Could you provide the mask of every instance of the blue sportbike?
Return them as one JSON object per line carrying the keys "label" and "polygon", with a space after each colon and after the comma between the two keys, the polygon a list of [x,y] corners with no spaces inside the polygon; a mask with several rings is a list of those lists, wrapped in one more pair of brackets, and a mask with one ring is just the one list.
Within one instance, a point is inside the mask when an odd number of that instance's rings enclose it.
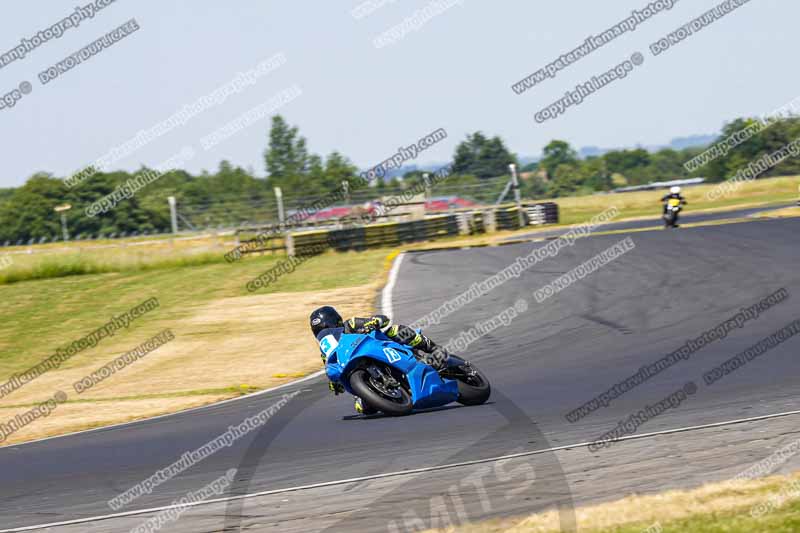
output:
{"label": "blue sportbike", "polygon": [[346,391],[358,397],[369,408],[367,412],[380,412],[392,416],[406,415],[417,409],[436,407],[455,402],[467,405],[478,405],[487,401],[491,393],[489,381],[473,364],[458,357],[450,355],[443,369],[438,370],[415,357],[413,348],[394,342],[378,329],[366,334],[355,334],[327,335],[320,340],[320,346],[326,357],[326,372],[330,381],[341,384]]}

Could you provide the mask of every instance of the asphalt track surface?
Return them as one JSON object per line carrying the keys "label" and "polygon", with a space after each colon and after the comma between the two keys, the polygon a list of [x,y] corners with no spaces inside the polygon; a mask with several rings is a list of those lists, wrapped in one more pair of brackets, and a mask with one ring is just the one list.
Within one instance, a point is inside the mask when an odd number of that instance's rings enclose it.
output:
{"label": "asphalt track surface", "polygon": [[[469,346],[468,355],[491,379],[495,390],[489,404],[476,407],[454,406],[401,418],[354,417],[349,397],[333,397],[320,378],[274,392],[142,422],[0,449],[0,514],[3,530],[114,514],[106,501],[293,391],[301,391],[264,426],[129,504],[121,512],[163,507],[223,475],[229,468],[239,468],[235,483],[223,496],[287,489],[275,493],[194,507],[161,531],[412,531],[419,527],[533,512],[558,504],[563,532],[573,530],[571,506],[725,479],[800,436],[797,414],[624,441],[594,452],[576,444],[594,440],[630,414],[656,402],[693,380],[698,391],[677,407],[643,424],[636,435],[800,410],[797,394],[800,336],[792,338],[709,387],[703,383],[702,374],[800,317],[800,219],[784,219],[631,234],[636,248],[539,305],[532,292],[626,237],[622,234],[587,237],[466,306],[426,332],[442,342],[524,298],[531,303],[528,311]],[[409,323],[542,244],[524,243],[498,247],[412,253],[403,257],[393,294],[395,321]],[[791,296],[736,330],[579,421],[568,423],[564,415],[606,389],[782,287]],[[153,512],[47,528],[59,532],[127,532],[157,513]],[[374,476],[479,460],[488,461],[407,475]],[[535,451],[542,452],[500,461],[491,458]],[[307,488],[303,486],[352,478],[357,480]],[[794,458],[784,468],[800,465]]]}

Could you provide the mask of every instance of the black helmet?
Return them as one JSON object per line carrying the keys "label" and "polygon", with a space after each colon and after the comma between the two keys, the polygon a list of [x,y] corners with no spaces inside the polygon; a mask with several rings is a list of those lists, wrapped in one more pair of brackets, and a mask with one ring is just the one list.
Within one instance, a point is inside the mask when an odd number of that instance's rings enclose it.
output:
{"label": "black helmet", "polygon": [[343,321],[341,316],[332,306],[324,306],[314,310],[310,316],[310,326],[315,336],[321,331],[325,329],[332,328],[343,327]]}

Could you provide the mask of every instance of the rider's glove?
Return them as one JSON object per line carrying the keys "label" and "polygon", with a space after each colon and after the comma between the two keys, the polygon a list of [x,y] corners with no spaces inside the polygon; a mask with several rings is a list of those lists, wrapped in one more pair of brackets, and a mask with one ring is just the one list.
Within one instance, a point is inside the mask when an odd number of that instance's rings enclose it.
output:
{"label": "rider's glove", "polygon": [[329,390],[331,390],[336,395],[340,394],[345,392],[344,386],[340,383],[336,382],[329,382],[328,387],[329,385]]}
{"label": "rider's glove", "polygon": [[389,318],[383,315],[375,315],[367,319],[353,318],[349,319],[347,324],[352,332],[362,334],[367,334],[376,329],[382,329],[386,327],[390,324]]}
{"label": "rider's glove", "polygon": [[365,322],[363,327],[368,331],[372,331],[374,329],[382,329],[389,325],[390,321],[388,317],[384,315],[374,315],[366,322]]}

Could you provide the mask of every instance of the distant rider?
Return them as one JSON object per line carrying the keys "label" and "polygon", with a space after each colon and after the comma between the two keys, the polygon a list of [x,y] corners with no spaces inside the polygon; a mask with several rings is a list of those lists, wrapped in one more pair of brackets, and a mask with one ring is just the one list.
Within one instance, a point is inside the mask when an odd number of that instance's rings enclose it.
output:
{"label": "distant rider", "polygon": [[681,194],[681,188],[678,186],[674,186],[670,188],[670,193],[662,197],[661,202],[664,204],[663,209],[663,213],[666,215],[668,206],[682,206],[687,204],[686,200]]}
{"label": "distant rider", "polygon": [[[354,317],[344,321],[339,313],[331,306],[323,306],[312,312],[310,316],[310,326],[318,342],[328,335],[332,335],[338,340],[342,334],[367,334],[376,329],[382,330],[389,338],[398,343],[406,345],[412,348],[416,357],[437,369],[443,368],[448,355],[446,351],[424,335],[405,325],[390,325],[390,319],[383,315],[376,315],[366,318]],[[360,398],[356,397],[355,402],[355,408],[358,413],[369,414],[375,412],[364,404]],[[344,391],[344,387],[339,383],[329,382],[329,389],[338,395]],[[321,348],[321,356],[324,364],[327,357]]]}

